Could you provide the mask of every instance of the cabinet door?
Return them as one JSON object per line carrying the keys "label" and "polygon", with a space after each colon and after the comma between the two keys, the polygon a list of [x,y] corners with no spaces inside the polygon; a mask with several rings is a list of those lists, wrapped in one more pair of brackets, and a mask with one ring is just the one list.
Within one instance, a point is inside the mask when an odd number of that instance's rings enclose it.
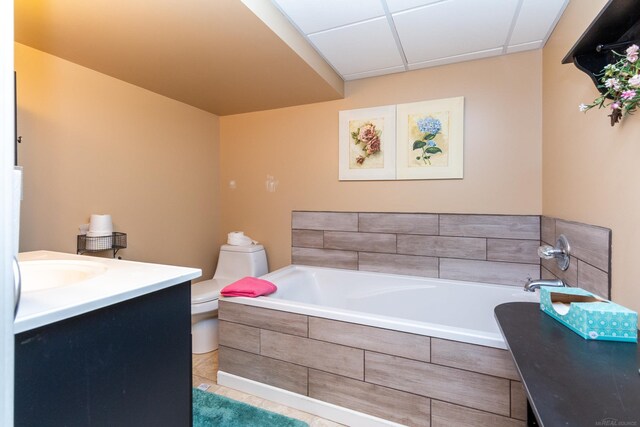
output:
{"label": "cabinet door", "polygon": [[190,324],[190,282],[172,287],[20,334],[16,336],[15,391],[15,426],[182,426],[191,426],[191,347]]}

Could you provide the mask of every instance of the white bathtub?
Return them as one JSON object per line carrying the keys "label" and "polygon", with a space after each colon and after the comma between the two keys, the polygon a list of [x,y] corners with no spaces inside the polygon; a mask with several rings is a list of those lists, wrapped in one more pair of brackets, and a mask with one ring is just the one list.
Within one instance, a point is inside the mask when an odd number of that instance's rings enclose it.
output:
{"label": "white bathtub", "polygon": [[538,294],[524,291],[521,286],[510,286],[368,272],[292,265],[261,277],[276,284],[278,288],[277,292],[267,297],[253,298],[230,298],[226,300],[255,306],[315,316],[457,341],[505,349],[505,344],[494,318],[494,307],[502,303],[516,301],[539,302]]}

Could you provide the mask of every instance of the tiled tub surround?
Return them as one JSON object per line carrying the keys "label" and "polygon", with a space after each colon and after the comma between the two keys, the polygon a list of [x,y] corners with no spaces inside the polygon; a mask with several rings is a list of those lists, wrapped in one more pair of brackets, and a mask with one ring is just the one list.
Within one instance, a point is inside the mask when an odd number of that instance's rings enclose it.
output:
{"label": "tiled tub surround", "polygon": [[[530,278],[562,278],[569,286],[579,286],[606,298],[610,298],[611,230],[596,226],[536,215],[435,214],[425,213],[373,213],[293,211],[292,216],[292,264],[298,264],[431,277],[521,286]],[[566,272],[559,271],[554,260],[539,260],[536,250],[541,243],[554,245],[559,234],[565,234],[571,244],[571,264]]]}
{"label": "tiled tub surround", "polygon": [[541,278],[559,278],[569,285],[579,287],[606,298],[610,298],[611,284],[611,230],[606,228],[563,220],[550,217],[541,216],[541,239],[543,244],[555,245],[556,240],[561,233],[568,237],[571,247],[571,262],[569,268],[565,271],[561,271],[552,260],[542,260],[541,271]]}
{"label": "tiled tub surround", "polygon": [[249,306],[228,300],[220,302],[220,371],[235,375],[402,424],[413,426],[466,425],[483,426],[525,426],[526,402],[523,389],[510,356],[505,350],[300,314]]}
{"label": "tiled tub surround", "polygon": [[527,278],[540,278],[540,260],[537,255],[537,249],[540,243],[540,217],[527,215],[486,215],[407,213],[304,212],[295,210],[292,214],[292,264],[298,264],[421,276],[510,285],[523,286]]}

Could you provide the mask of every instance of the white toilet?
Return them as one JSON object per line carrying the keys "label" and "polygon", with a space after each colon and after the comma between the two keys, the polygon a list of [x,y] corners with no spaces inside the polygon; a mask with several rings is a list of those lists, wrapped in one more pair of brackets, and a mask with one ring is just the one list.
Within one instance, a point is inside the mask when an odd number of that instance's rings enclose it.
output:
{"label": "white toilet", "polygon": [[268,272],[266,253],[263,246],[256,244],[242,246],[222,245],[219,256],[217,267],[213,278],[193,284],[191,288],[191,312],[192,352],[197,354],[210,352],[218,348],[218,299],[222,288],[235,281],[247,276],[261,276]]}

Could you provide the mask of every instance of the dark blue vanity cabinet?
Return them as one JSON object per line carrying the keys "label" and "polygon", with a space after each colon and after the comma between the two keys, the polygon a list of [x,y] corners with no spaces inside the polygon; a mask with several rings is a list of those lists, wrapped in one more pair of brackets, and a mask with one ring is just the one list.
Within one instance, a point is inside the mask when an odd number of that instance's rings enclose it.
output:
{"label": "dark blue vanity cabinet", "polygon": [[184,427],[191,426],[191,378],[190,281],[35,329],[19,333],[15,338],[15,427],[49,426],[143,426]]}

